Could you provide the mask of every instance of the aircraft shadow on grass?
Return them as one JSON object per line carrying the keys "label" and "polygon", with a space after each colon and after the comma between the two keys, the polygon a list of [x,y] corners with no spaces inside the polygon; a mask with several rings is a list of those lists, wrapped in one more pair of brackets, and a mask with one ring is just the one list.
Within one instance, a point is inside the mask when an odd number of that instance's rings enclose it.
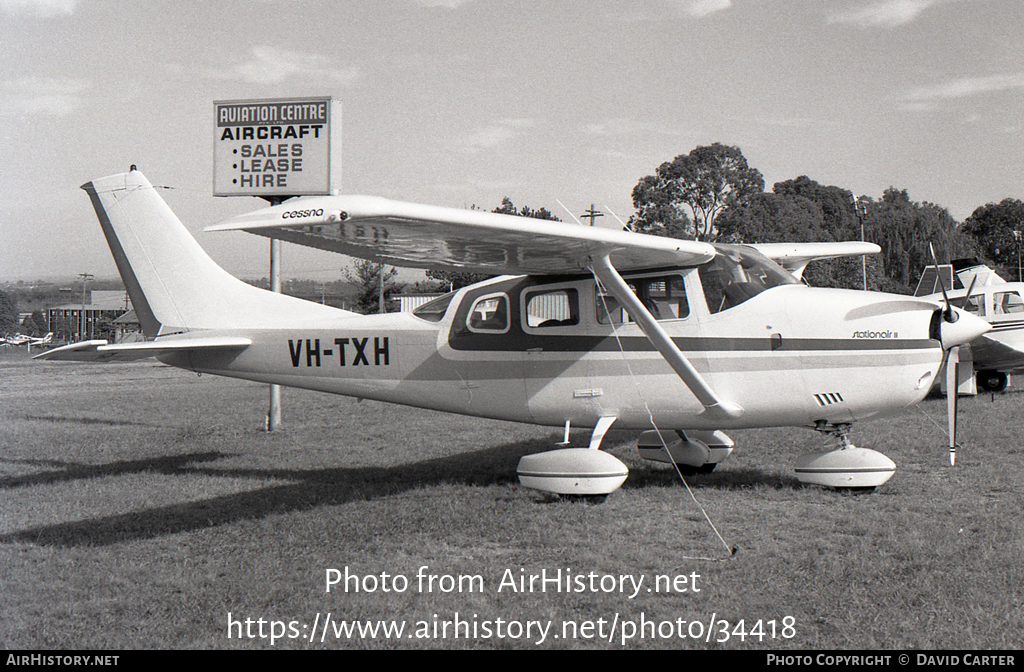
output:
{"label": "aircraft shadow on grass", "polygon": [[[752,468],[735,468],[708,474],[688,475],[683,476],[691,487],[698,487],[703,490],[735,490],[762,487],[778,490],[786,489],[799,490],[809,487],[794,477],[786,476],[779,473]],[[631,471],[629,479],[623,484],[622,489],[649,487],[665,487],[673,485],[681,485],[678,474],[670,467],[660,469],[643,467]]]}
{"label": "aircraft shadow on grass", "polygon": [[39,421],[57,423],[88,425],[102,425],[116,427],[124,426],[131,427],[165,428],[169,425],[149,422],[141,422],[130,420],[115,420],[104,418],[74,417],[69,417],[54,415],[23,415],[22,419],[35,421]]}
{"label": "aircraft shadow on grass", "polygon": [[[288,481],[278,485],[121,514],[40,526],[0,535],[0,543],[27,543],[51,546],[81,546],[106,545],[208,528],[241,520],[393,495],[419,487],[449,483],[481,486],[517,484],[516,467],[521,456],[549,449],[552,439],[536,439],[390,467],[333,468],[306,470],[272,469],[219,469],[204,465],[233,455],[213,451],[140,460],[120,461],[102,465],[89,465],[52,461],[21,461],[64,468],[57,471],[0,479],[0,489],[61,483],[74,480],[153,472],[167,475],[204,476]],[[802,488],[800,482],[752,468],[687,478],[688,482],[702,488],[738,489],[761,485],[777,488]],[[674,471],[644,466],[636,469],[624,488],[667,487],[680,484]]]}
{"label": "aircraft shadow on grass", "polygon": [[98,465],[56,460],[0,460],[0,463],[14,463],[40,467],[44,466],[53,467],[60,470],[42,472],[18,476],[0,478],[0,490],[29,486],[47,485],[77,480],[150,472],[172,475],[190,472],[189,464],[215,461],[230,455],[214,451],[209,452],[152,458],[139,460],[127,460]]}

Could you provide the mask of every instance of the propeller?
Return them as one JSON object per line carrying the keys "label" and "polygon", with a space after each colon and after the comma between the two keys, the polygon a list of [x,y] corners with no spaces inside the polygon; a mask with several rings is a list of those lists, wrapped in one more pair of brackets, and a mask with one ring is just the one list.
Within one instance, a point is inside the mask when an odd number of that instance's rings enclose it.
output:
{"label": "propeller", "polygon": [[[949,458],[951,466],[955,466],[956,454],[958,447],[956,440],[957,436],[957,420],[959,369],[959,359],[960,345],[955,345],[948,348],[945,357],[947,417],[949,440]],[[951,324],[957,322],[959,316],[954,310],[948,295],[942,275],[939,271],[939,267],[932,244],[929,242],[929,249],[939,282],[945,305],[942,315],[944,322]],[[975,276],[964,299],[965,306],[974,285]]]}
{"label": "propeller", "polygon": [[971,293],[977,279],[977,275],[974,275],[969,286],[967,291],[963,298],[963,300],[958,307],[962,309],[966,309],[967,304],[970,298]]}
{"label": "propeller", "polygon": [[[956,439],[956,424],[958,401],[958,394],[949,394],[951,387],[958,387],[959,379],[959,357],[960,345],[950,349],[947,359],[946,370],[948,432],[949,432],[949,457],[951,466],[955,466],[956,453],[958,446]],[[974,275],[959,307],[965,310],[970,298],[971,294],[978,275]]]}
{"label": "propeller", "polygon": [[949,444],[949,458],[951,466],[955,466],[956,454],[958,447],[956,440],[957,436],[957,424],[959,352],[961,346],[954,346],[947,352],[946,363],[946,391]]}
{"label": "propeller", "polygon": [[946,307],[943,313],[943,318],[946,322],[951,323],[956,322],[959,317],[952,309],[952,306],[945,287],[944,280],[940,272],[939,267],[933,247],[932,243],[929,243],[929,250],[934,265],[936,269],[936,274],[940,287],[944,302]]}

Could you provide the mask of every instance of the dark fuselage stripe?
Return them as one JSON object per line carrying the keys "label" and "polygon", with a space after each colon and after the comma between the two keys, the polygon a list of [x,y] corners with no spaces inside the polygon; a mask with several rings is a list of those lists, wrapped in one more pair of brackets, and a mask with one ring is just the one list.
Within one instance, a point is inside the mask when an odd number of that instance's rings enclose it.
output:
{"label": "dark fuselage stripe", "polygon": [[[716,338],[683,337],[671,339],[682,352],[777,352],[904,350],[929,350],[939,347],[939,342],[927,339],[782,339],[781,344],[775,343],[769,338]],[[654,347],[646,337],[621,337],[617,340],[612,336],[545,336],[502,334],[473,334],[450,337],[448,346],[457,351],[487,351],[524,352],[539,349],[546,352],[587,352],[620,351],[635,352],[655,351]]]}

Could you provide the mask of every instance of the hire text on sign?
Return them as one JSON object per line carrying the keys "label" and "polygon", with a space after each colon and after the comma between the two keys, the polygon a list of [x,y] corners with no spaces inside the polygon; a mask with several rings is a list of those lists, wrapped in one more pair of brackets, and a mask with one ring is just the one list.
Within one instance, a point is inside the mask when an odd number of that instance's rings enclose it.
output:
{"label": "hire text on sign", "polygon": [[340,150],[335,144],[340,145],[340,103],[327,98],[220,101],[214,103],[215,117],[214,182],[213,195],[218,196],[265,196],[328,195],[340,189]]}

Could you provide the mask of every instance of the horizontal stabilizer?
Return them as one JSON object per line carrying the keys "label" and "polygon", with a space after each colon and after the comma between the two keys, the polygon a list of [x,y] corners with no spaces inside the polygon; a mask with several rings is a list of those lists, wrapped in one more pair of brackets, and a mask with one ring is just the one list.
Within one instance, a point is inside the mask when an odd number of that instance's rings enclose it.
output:
{"label": "horizontal stabilizer", "polygon": [[242,337],[218,336],[198,337],[165,338],[156,340],[130,343],[110,344],[104,340],[92,340],[75,343],[52,349],[33,357],[35,359],[58,361],[116,362],[132,361],[140,359],[190,351],[239,351],[251,345],[252,340]]}

